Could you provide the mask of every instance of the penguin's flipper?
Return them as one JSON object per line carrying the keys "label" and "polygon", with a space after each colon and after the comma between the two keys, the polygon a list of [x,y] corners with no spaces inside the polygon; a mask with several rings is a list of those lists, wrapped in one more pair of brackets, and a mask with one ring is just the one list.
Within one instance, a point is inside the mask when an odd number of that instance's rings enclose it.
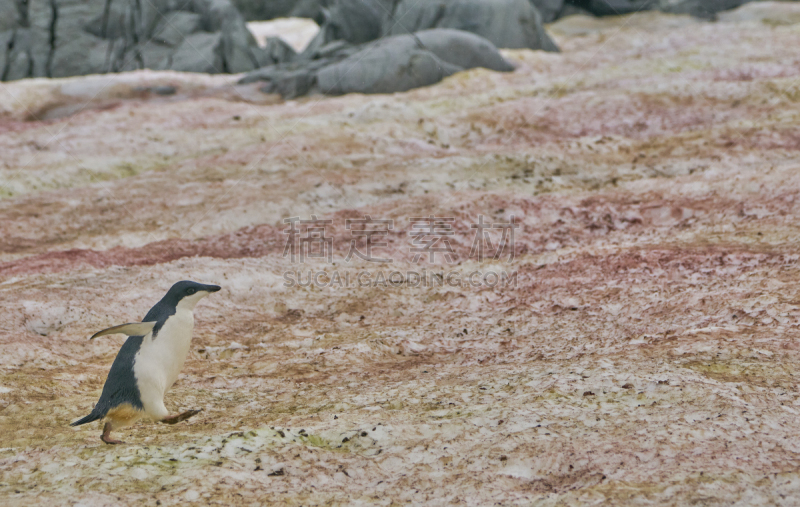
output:
{"label": "penguin's flipper", "polygon": [[128,323],[111,327],[96,333],[89,338],[91,340],[98,337],[113,334],[124,334],[130,336],[144,336],[151,332],[157,322],[138,322],[136,323]]}

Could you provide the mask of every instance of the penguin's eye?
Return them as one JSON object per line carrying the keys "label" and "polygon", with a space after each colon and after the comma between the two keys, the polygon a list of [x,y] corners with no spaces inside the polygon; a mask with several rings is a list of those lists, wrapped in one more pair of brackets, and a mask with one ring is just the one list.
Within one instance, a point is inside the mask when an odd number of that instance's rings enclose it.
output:
{"label": "penguin's eye", "polygon": [[194,288],[188,288],[186,292],[188,293],[186,294],[192,295],[196,293],[198,291]]}

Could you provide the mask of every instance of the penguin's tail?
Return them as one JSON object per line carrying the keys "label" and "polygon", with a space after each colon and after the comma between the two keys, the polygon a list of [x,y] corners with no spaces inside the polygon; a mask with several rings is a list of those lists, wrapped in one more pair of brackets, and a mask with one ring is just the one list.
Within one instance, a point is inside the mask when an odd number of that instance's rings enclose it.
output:
{"label": "penguin's tail", "polygon": [[93,412],[88,415],[74,422],[70,423],[70,426],[77,426],[92,422],[102,418],[104,415],[97,413]]}

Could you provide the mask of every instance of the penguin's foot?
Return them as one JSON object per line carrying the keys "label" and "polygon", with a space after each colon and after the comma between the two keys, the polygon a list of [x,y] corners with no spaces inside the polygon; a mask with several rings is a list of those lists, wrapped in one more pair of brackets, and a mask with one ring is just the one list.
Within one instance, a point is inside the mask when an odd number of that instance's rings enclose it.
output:
{"label": "penguin's foot", "polygon": [[104,427],[101,439],[104,443],[112,445],[120,444],[124,444],[125,442],[119,440],[115,440],[110,438],[110,433],[112,429],[112,424],[109,422],[107,422]]}
{"label": "penguin's foot", "polygon": [[168,424],[175,424],[185,420],[199,413],[203,409],[197,409],[193,410],[189,410],[182,413],[176,415],[168,416],[161,420],[160,422]]}

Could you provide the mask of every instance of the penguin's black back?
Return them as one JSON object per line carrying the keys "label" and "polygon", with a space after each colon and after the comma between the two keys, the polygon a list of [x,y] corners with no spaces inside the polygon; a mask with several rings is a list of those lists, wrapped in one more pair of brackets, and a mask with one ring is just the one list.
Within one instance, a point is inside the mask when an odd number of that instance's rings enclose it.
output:
{"label": "penguin's black back", "polygon": [[133,368],[135,357],[139,350],[144,336],[129,336],[121,348],[113,363],[102,391],[101,397],[89,415],[70,424],[76,426],[97,420],[105,417],[109,410],[117,406],[127,403],[138,409],[143,409],[140,392],[136,382]]}
{"label": "penguin's black back", "polygon": [[171,291],[149,310],[142,322],[156,322],[152,332],[154,338],[156,337],[159,331],[168,318],[176,313],[177,305],[180,299],[172,296]]}

